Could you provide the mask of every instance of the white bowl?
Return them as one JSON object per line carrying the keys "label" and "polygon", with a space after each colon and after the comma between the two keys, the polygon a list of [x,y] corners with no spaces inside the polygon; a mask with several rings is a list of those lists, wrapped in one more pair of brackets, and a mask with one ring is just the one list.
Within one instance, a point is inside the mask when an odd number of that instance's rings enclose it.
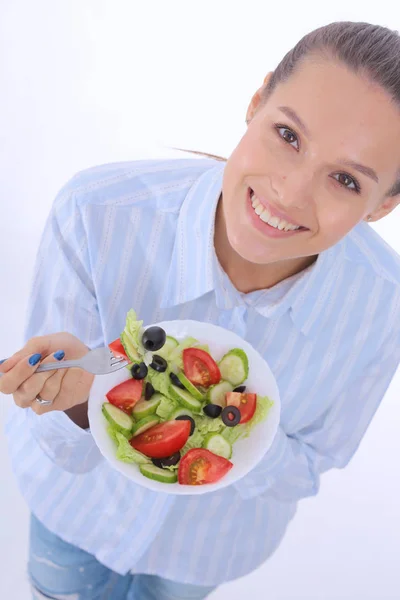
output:
{"label": "white bowl", "polygon": [[258,352],[247,342],[233,332],[212,324],[189,320],[177,320],[158,323],[168,334],[182,341],[187,336],[195,337],[201,344],[208,344],[212,355],[217,361],[232,348],[242,348],[247,354],[249,361],[249,375],[246,383],[248,391],[256,393],[261,396],[267,396],[274,402],[266,420],[255,426],[249,437],[239,440],[234,444],[232,459],[233,467],[218,483],[193,486],[176,484],[167,484],[151,480],[141,474],[137,465],[124,463],[116,459],[115,445],[107,433],[107,422],[102,413],[101,407],[106,400],[105,396],[112,388],[130,377],[128,370],[124,368],[112,374],[96,376],[89,396],[89,420],[92,435],[98,447],[111,466],[139,485],[155,491],[177,495],[192,495],[208,493],[225,487],[234,483],[250,472],[261,460],[269,449],[277,432],[280,419],[280,399],[277,383],[268,365]]}

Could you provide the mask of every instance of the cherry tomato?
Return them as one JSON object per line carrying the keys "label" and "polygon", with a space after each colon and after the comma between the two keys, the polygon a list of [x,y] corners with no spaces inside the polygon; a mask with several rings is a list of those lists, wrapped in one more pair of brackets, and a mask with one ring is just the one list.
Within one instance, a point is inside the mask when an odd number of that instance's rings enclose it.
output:
{"label": "cherry tomato", "polygon": [[195,348],[186,348],[183,352],[184,373],[191,383],[207,388],[218,383],[222,377],[218,366],[210,354],[201,349]]}
{"label": "cherry tomato", "polygon": [[208,450],[195,448],[185,454],[180,463],[178,473],[178,483],[186,485],[200,485],[217,482],[234,466],[229,460],[216,455]]}
{"label": "cherry tomato", "polygon": [[169,457],[180,450],[186,443],[189,437],[191,425],[188,420],[176,420],[164,422],[149,429],[143,433],[131,439],[130,443],[134,449],[151,458],[162,458]]}

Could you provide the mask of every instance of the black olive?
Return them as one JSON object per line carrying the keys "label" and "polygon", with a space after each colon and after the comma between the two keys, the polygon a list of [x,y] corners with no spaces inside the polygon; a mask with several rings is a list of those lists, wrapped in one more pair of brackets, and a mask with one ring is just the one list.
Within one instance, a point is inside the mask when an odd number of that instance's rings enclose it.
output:
{"label": "black olive", "polygon": [[203,411],[207,416],[211,418],[215,418],[219,417],[222,411],[222,407],[218,405],[209,403],[205,407],[204,405]]}
{"label": "black olive", "polygon": [[161,328],[156,326],[152,326],[145,330],[142,337],[142,343],[145,349],[149,351],[156,351],[163,347],[165,343],[166,339],[166,332]]}
{"label": "black olive", "polygon": [[193,418],[188,415],[181,415],[177,417],[176,416],[175,420],[186,420],[190,421],[191,425],[191,428],[189,436],[193,435],[195,428],[195,422]]}
{"label": "black olive", "polygon": [[148,373],[148,369],[145,363],[141,362],[142,363],[138,363],[134,364],[131,368],[131,371],[133,378],[137,380],[141,380],[145,378],[146,377]]}
{"label": "black olive", "polygon": [[244,385],[237,387],[233,390],[233,392],[244,393],[246,389],[246,386]]}
{"label": "black olive", "polygon": [[153,464],[159,468],[162,468],[176,465],[180,460],[181,458],[181,454],[179,451],[168,457],[159,459],[152,459]]}
{"label": "black olive", "polygon": [[237,407],[233,406],[226,406],[222,411],[221,416],[222,420],[227,427],[231,427],[235,426],[239,423],[241,419],[241,415],[240,411]]}
{"label": "black olive", "polygon": [[155,390],[153,386],[150,382],[147,382],[145,388],[145,392],[144,399],[147,401],[151,399],[155,392]]}
{"label": "black olive", "polygon": [[177,387],[181,388],[182,389],[186,389],[178,377],[175,373],[171,372],[170,375],[171,382]]}
{"label": "black olive", "polygon": [[162,357],[156,354],[153,355],[153,360],[150,366],[152,368],[158,372],[165,372],[167,369],[167,364],[166,360]]}

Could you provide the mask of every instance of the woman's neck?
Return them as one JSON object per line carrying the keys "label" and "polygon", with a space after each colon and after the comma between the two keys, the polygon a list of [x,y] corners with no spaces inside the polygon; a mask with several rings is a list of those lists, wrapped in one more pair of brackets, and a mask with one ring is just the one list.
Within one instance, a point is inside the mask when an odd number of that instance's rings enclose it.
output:
{"label": "woman's neck", "polygon": [[315,262],[316,257],[307,257],[296,259],[287,260],[269,264],[255,264],[245,260],[238,254],[233,249],[229,242],[227,235],[221,199],[217,206],[215,225],[214,244],[217,257],[221,266],[237,290],[244,293],[248,293],[257,290],[270,288],[282,281],[300,272]]}

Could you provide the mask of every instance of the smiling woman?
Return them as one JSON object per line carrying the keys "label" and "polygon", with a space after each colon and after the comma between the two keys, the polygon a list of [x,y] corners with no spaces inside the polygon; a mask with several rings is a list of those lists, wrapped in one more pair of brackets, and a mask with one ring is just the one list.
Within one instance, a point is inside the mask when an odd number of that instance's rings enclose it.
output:
{"label": "smiling woman", "polygon": [[[346,22],[327,25],[302,38],[252,96],[247,113],[248,129],[227,161],[185,159],[111,164],[79,173],[66,185],[54,203],[39,250],[25,336],[27,345],[1,365],[0,391],[12,394],[16,405],[10,416],[7,432],[15,474],[34,516],[32,521],[30,574],[36,594],[59,599],[75,592],[79,600],[96,599],[106,588],[113,600],[184,598],[203,599],[219,584],[246,575],[271,556],[279,544],[301,498],[317,494],[322,472],[346,466],[356,451],[400,362],[400,257],[364,222],[388,215],[400,201],[400,39],[398,33],[371,24]],[[127,480],[103,460],[87,427],[87,401],[93,382],[78,369],[66,369],[65,375],[35,373],[38,364],[51,360],[53,351],[63,350],[67,359],[85,355],[87,349],[109,344],[119,336],[127,313],[133,305],[146,323],[190,319],[218,324],[242,336],[264,356],[280,386],[281,422],[270,450],[255,469],[231,486],[207,496],[177,497],[148,491]],[[35,559],[51,553],[51,565]],[[44,406],[36,401],[37,396],[52,403]]]}

